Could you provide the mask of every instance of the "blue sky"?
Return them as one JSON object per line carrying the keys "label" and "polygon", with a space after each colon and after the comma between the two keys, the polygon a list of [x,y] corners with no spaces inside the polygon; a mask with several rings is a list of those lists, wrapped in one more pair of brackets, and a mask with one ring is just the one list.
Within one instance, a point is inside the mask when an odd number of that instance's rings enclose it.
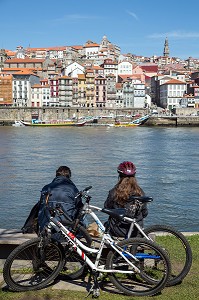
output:
{"label": "blue sky", "polygon": [[94,0],[36,0],[32,1],[22,0],[0,0],[0,48],[15,50],[17,46],[29,47],[43,47],[60,46],[83,45],[89,40],[97,43],[101,42],[103,36],[106,35],[109,41],[119,46],[122,53],[130,53],[138,55],[150,56],[155,55],[159,56],[163,55],[164,42],[166,37],[168,37],[170,52],[170,56],[178,57],[185,59],[190,56],[194,58],[199,58],[199,34],[198,21],[199,1],[193,0],[189,2],[170,0],[163,2],[156,0],[149,1],[147,0],[140,1],[136,0],[102,0],[98,1]]}

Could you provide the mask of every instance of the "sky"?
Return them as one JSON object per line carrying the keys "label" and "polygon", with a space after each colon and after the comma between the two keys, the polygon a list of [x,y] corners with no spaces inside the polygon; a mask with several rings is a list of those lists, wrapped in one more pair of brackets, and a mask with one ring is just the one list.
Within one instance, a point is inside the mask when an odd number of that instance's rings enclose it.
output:
{"label": "sky", "polygon": [[64,46],[83,45],[90,40],[96,43],[101,43],[104,34],[110,42],[120,47],[122,54],[132,53],[132,54],[150,57],[154,55],[158,56],[162,56],[164,47],[165,38],[168,38],[170,53],[170,57],[178,57],[182,59],[187,59],[188,57],[199,58],[199,30],[198,23],[199,1],[193,0],[189,3],[184,1],[167,0],[162,2],[158,0],[144,0],[142,1],[134,0],[36,0],[32,1],[22,0],[0,0],[0,49],[16,50],[17,46],[36,48],[42,48],[56,46]]}

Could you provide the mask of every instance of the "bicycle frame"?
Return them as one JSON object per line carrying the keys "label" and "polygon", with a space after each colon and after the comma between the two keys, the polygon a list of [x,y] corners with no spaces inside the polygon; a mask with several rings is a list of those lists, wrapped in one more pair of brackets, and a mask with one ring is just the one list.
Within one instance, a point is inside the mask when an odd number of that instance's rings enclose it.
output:
{"label": "bicycle frame", "polygon": [[[85,203],[83,208],[82,210],[82,214],[89,214],[94,220],[98,226],[101,231],[104,232],[105,232],[105,228],[103,224],[99,219],[96,214],[95,214],[93,210],[102,211],[102,208]],[[139,224],[137,223],[135,218],[124,217],[124,221],[131,223],[127,236],[127,238],[130,238],[134,227],[134,225],[143,236],[145,238],[152,241],[152,239],[148,236],[145,233]]]}
{"label": "bicycle frame", "polygon": [[[88,265],[94,272],[116,273],[123,273],[121,274],[127,273],[131,274],[137,272],[135,273],[140,273],[140,270],[127,258],[131,258],[135,260],[136,261],[140,261],[134,255],[118,246],[109,234],[105,233],[105,228],[104,228],[103,233],[102,239],[100,245],[101,246],[97,249],[88,247],[81,242],[74,234],[54,217],[51,217],[50,220],[49,224],[49,228],[52,227],[58,232],[62,231],[61,232],[62,234],[66,239],[72,247],[74,251],[76,251],[78,254]],[[132,270],[128,271],[129,270],[104,269],[104,268],[103,264],[101,267],[99,266],[100,260],[105,243],[106,243],[112,247],[119,255],[125,259],[128,264],[132,267]],[[93,263],[89,257],[82,251],[82,249],[90,253],[97,254],[95,261],[95,263]],[[97,222],[101,225],[101,228],[105,227],[103,225],[97,216],[94,213],[94,217],[95,217]]]}

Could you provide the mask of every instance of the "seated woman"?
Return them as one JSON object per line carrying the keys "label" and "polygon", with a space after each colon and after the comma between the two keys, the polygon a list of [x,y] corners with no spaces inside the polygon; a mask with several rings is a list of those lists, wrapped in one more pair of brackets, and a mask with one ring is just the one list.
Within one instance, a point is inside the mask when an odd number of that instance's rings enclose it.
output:
{"label": "seated woman", "polygon": [[[140,186],[139,186],[135,177],[136,172],[136,168],[133,163],[128,161],[123,161],[125,162],[120,163],[116,171],[119,173],[119,180],[117,184],[109,191],[108,196],[104,204],[104,208],[126,208],[128,213],[128,217],[135,218],[141,227],[143,227],[143,220],[148,214],[147,203],[142,204],[139,202],[134,200],[130,200],[130,196],[144,196],[144,193]],[[116,236],[123,237],[127,237],[128,232],[130,227],[130,223],[124,222],[123,221],[119,222],[112,218],[109,218],[110,226],[110,234]],[[131,237],[139,236],[136,227],[132,232]]]}

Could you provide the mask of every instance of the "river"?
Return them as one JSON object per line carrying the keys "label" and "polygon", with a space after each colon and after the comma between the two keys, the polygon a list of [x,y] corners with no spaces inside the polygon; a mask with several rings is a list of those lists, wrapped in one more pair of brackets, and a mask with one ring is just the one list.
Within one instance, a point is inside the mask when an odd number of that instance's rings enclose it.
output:
{"label": "river", "polygon": [[[133,161],[137,168],[137,180],[147,195],[152,196],[154,201],[148,205],[149,214],[145,221],[145,225],[158,224],[166,224],[175,226],[180,231],[199,231],[198,215],[199,211],[198,182],[199,160],[199,127],[141,127],[126,128],[96,127],[81,127],[41,128],[0,126],[0,199],[1,203],[0,216],[0,228],[11,229],[17,229],[21,228],[33,204],[39,199],[41,188],[53,179],[57,168],[61,165],[68,165],[72,171],[72,179],[80,190],[91,184],[92,188],[90,192],[92,196],[92,203],[102,207],[109,189],[116,183],[118,178],[116,170],[118,164],[125,160]],[[101,214],[100,218],[105,220],[106,216]]]}

